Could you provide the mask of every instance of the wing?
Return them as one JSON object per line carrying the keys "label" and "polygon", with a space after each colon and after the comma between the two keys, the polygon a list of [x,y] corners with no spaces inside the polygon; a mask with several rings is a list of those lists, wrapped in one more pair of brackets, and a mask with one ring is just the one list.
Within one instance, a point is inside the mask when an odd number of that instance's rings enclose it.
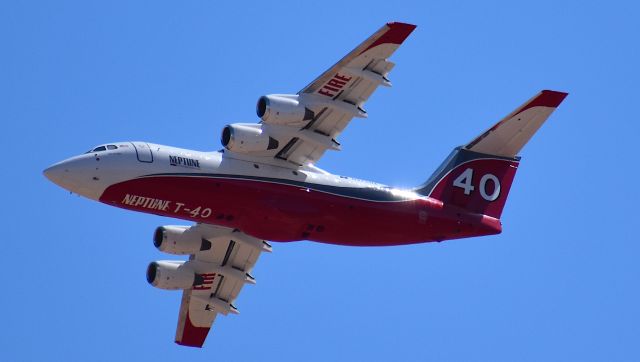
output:
{"label": "wing", "polygon": [[[260,97],[257,108],[258,116],[262,118],[261,124],[238,124],[227,126],[222,138],[228,157],[256,160],[295,168],[305,165],[313,164],[320,159],[327,149],[339,150],[338,136],[354,117],[361,118],[368,117],[363,105],[379,86],[392,86],[387,76],[395,65],[388,59],[415,28],[415,25],[396,22],[386,24],[330,68],[296,94],[282,95],[271,95]],[[245,133],[246,137],[235,142],[236,133]]]}
{"label": "wing", "polygon": [[[338,135],[342,132],[353,118],[367,118],[367,113],[364,108],[364,103],[379,86],[392,86],[387,76],[394,66],[388,59],[415,28],[415,25],[393,22],[385,25],[299,92],[301,102],[314,112],[314,117],[300,129],[306,134],[291,137],[277,153],[276,157],[300,165],[318,161],[327,149],[339,149],[340,145],[336,140]],[[331,142],[316,142],[305,135],[316,135],[319,140],[323,137]]]}
{"label": "wing", "polygon": [[254,284],[255,280],[250,273],[262,251],[271,251],[270,245],[264,241],[252,237],[238,231],[231,231],[223,234],[219,230],[224,228],[203,224],[199,224],[189,228],[203,236],[226,234],[226,235],[203,239],[203,250],[190,256],[190,264],[195,270],[197,283],[192,288],[183,291],[175,340],[177,344],[201,348],[217,315],[238,314],[239,312],[233,304],[244,285],[248,283]]}

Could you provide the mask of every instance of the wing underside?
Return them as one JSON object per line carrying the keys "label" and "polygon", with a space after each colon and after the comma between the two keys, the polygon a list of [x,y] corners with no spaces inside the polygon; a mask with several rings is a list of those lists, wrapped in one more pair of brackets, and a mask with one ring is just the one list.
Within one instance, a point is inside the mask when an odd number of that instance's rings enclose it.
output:
{"label": "wing underside", "polygon": [[[190,256],[190,266],[195,270],[197,283],[190,289],[184,290],[181,303],[175,339],[176,343],[183,345],[198,347],[202,346],[217,315],[238,314],[238,310],[233,304],[245,283],[254,284],[255,280],[250,274],[259,256],[262,251],[271,251],[271,247],[266,242],[249,236],[241,232],[204,224],[199,224],[192,227],[197,229],[210,244],[208,248]],[[216,235],[208,239],[207,235]]]}
{"label": "wing underside", "polygon": [[[365,118],[369,116],[364,107],[365,103],[379,86],[391,87],[391,83],[388,76],[395,64],[388,59],[415,28],[414,25],[396,22],[385,25],[299,92],[302,101],[309,104],[315,115],[302,129],[327,137],[339,145],[337,138],[353,118]],[[299,137],[293,137],[286,143],[286,147],[277,157],[299,165],[317,162],[329,147],[323,144],[308,142]]]}
{"label": "wing underside", "polygon": [[379,86],[391,87],[391,83],[388,76],[395,64],[387,59],[392,55],[415,28],[415,25],[395,22],[386,24],[295,95],[272,95],[303,106],[305,110],[304,115],[298,122],[284,124],[264,118],[260,126],[274,140],[278,147],[271,147],[257,154],[245,155],[231,153],[231,157],[247,158],[294,168],[309,164],[313,164],[320,159],[326,150],[339,150],[341,146],[337,139],[353,118],[364,118],[368,117],[364,104]]}

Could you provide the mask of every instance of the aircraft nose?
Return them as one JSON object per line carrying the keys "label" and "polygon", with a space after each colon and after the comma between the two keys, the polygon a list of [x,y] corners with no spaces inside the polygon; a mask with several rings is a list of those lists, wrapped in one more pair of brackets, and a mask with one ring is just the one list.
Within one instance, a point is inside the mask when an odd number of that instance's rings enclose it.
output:
{"label": "aircraft nose", "polygon": [[93,199],[97,198],[97,193],[102,184],[99,181],[99,168],[97,164],[97,159],[90,155],[82,155],[76,156],[54,164],[42,171],[44,176],[57,185],[73,193]]}
{"label": "aircraft nose", "polygon": [[47,168],[43,172],[44,176],[48,178],[52,182],[62,187],[63,187],[65,173],[69,172],[65,167],[63,162],[57,163]]}

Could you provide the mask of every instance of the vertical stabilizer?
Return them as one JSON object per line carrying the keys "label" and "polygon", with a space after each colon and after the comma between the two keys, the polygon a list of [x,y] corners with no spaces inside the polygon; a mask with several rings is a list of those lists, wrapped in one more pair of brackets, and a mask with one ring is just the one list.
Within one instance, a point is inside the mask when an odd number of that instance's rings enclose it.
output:
{"label": "vertical stabilizer", "polygon": [[509,115],[466,145],[456,148],[424,185],[414,189],[418,193],[432,197],[442,201],[447,205],[457,206],[469,212],[487,215],[499,219],[503,209],[520,161],[519,152],[567,95],[566,93],[544,90],[518,108]]}

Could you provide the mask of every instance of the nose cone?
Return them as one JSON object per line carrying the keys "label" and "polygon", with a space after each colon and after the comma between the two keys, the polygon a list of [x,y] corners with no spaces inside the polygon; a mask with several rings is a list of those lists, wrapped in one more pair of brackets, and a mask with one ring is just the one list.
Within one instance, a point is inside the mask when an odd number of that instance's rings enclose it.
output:
{"label": "nose cone", "polygon": [[98,167],[90,162],[98,162],[84,155],[80,155],[60,162],[53,165],[43,171],[44,176],[57,185],[69,191],[92,199],[96,197],[96,186],[99,186],[97,181],[93,181],[98,179]]}
{"label": "nose cone", "polygon": [[63,179],[64,181],[65,168],[62,163],[58,163],[49,167],[43,171],[44,176],[48,178],[52,182],[64,188],[65,188]]}

